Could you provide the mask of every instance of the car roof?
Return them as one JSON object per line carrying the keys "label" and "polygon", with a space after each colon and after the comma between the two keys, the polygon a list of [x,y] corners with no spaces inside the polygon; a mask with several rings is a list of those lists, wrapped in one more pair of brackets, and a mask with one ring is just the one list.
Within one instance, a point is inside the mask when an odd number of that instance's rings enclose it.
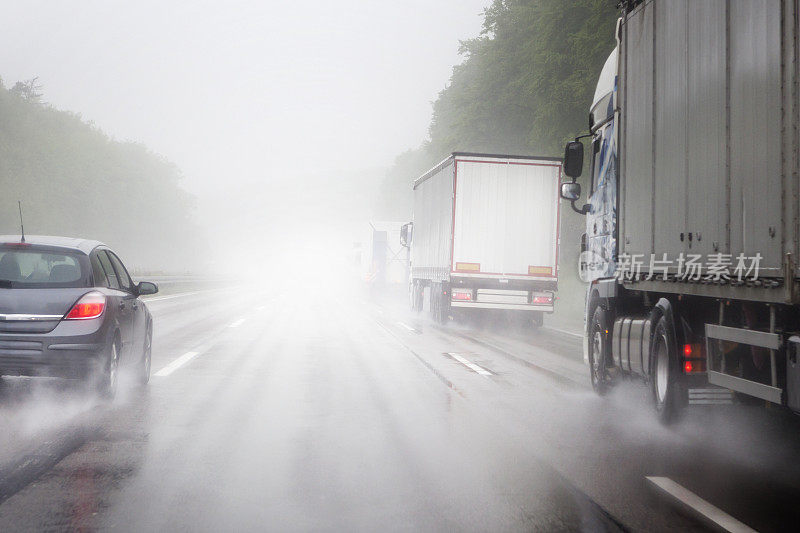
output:
{"label": "car roof", "polygon": [[[25,242],[34,245],[39,245],[73,249],[88,254],[98,246],[105,246],[102,242],[94,240],[67,237],[53,236],[25,235]],[[0,244],[13,243],[17,243],[21,242],[21,235],[0,235]]]}

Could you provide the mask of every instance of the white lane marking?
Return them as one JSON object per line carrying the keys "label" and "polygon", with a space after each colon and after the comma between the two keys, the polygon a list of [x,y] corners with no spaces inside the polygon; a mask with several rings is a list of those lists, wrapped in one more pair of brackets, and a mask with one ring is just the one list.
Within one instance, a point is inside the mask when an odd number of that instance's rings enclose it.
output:
{"label": "white lane marking", "polygon": [[155,373],[155,376],[162,377],[166,377],[198,355],[200,352],[195,351],[191,351],[186,353],[170,363],[159,371]]}
{"label": "white lane marking", "polygon": [[186,296],[199,294],[205,292],[210,292],[208,291],[195,291],[191,292],[188,292],[176,294],[157,297],[147,298],[142,298],[143,301],[147,303],[151,302],[158,301],[166,300]]}
{"label": "white lane marking", "polygon": [[583,334],[581,333],[577,333],[570,331],[562,329],[549,326],[544,326],[544,328],[553,331],[581,339],[583,338]]}
{"label": "white lane marking", "polygon": [[260,312],[266,309],[266,306],[263,305],[261,306],[256,307],[256,310]]}
{"label": "white lane marking", "polygon": [[448,355],[454,359],[468,368],[481,375],[489,376],[493,373],[487,370],[457,354],[448,352]]}
{"label": "white lane marking", "polygon": [[418,333],[416,332],[418,331],[414,328],[408,325],[403,322],[397,322],[397,324],[412,332]]}
{"label": "white lane marking", "polygon": [[234,328],[238,327],[243,324],[246,320],[245,318],[241,318],[228,325],[230,326],[227,327]]}
{"label": "white lane marking", "polygon": [[755,530],[727,514],[669,478],[665,477],[647,476],[646,479],[655,486],[662,491],[673,498],[723,529],[730,532],[755,532]]}

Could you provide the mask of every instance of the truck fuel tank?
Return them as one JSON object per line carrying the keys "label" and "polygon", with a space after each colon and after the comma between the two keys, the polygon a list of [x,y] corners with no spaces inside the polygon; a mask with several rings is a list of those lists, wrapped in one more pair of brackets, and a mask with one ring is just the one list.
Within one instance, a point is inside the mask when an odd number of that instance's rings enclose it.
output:
{"label": "truck fuel tank", "polygon": [[642,375],[646,375],[649,368],[649,361],[651,329],[651,321],[646,317],[620,317],[615,320],[613,328],[613,334],[611,342],[614,364],[624,371]]}

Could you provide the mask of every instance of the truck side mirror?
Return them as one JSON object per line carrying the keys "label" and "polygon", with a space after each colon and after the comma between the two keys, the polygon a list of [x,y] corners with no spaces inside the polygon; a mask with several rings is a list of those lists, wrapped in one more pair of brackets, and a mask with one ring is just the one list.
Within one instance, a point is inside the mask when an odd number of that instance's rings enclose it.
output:
{"label": "truck side mirror", "polygon": [[571,141],[566,144],[563,165],[565,174],[572,178],[576,178],[580,176],[582,172],[583,162],[583,156],[584,148],[582,142],[575,140],[577,141]]}
{"label": "truck side mirror", "polygon": [[573,202],[580,198],[581,192],[581,185],[576,182],[566,182],[561,184],[561,189],[560,193],[562,198],[569,201]]}
{"label": "truck side mirror", "polygon": [[408,223],[401,226],[400,235],[400,242],[402,246],[406,247],[410,247],[411,233],[411,228],[413,227],[413,223]]}

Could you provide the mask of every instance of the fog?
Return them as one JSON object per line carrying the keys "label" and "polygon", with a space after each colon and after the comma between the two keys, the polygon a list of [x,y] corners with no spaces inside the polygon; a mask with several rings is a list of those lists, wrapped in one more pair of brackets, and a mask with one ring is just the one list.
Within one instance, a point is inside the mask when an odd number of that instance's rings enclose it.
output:
{"label": "fog", "polygon": [[[5,5],[0,28],[0,44],[4,52],[2,77],[7,84],[38,76],[47,102],[57,108],[77,112],[117,139],[138,141],[177,164],[184,176],[182,186],[197,197],[195,216],[208,239],[202,243],[263,242],[267,235],[318,238],[317,226],[336,227],[346,243],[343,232],[354,231],[354,208],[363,224],[376,214],[372,197],[393,157],[425,140],[431,116],[431,104],[459,61],[458,41],[478,35],[487,0],[314,2],[120,2],[90,1],[71,3],[36,1]],[[212,245],[203,253],[216,254]]]}

